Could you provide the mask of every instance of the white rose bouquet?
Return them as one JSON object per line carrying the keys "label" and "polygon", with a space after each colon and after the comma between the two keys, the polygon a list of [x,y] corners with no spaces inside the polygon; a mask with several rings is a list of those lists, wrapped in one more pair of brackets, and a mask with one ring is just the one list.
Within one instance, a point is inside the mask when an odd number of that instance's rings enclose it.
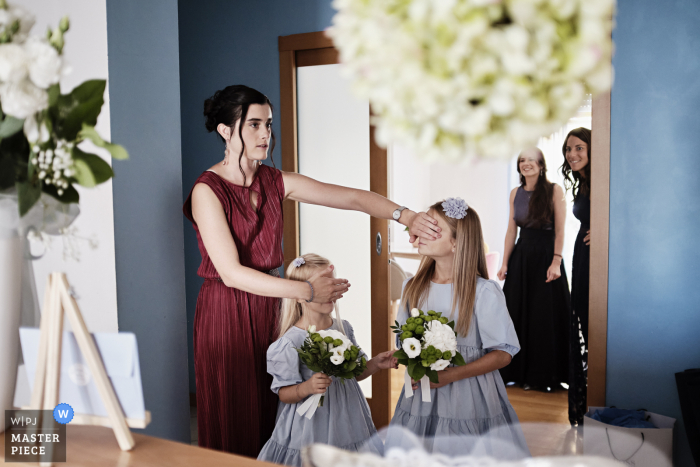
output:
{"label": "white rose bouquet", "polygon": [[392,328],[394,333],[399,334],[401,348],[394,353],[399,363],[407,366],[405,386],[405,397],[412,397],[411,380],[421,381],[423,401],[430,401],[429,388],[429,382],[439,383],[438,372],[445,369],[450,364],[461,366],[466,364],[463,357],[457,350],[456,334],[454,330],[454,321],[448,322],[448,318],[443,317],[441,313],[431,310],[426,313],[419,309],[413,308],[405,325],[400,325],[397,320]]}
{"label": "white rose bouquet", "polygon": [[534,146],[538,138],[559,129],[578,109],[586,94],[596,94],[610,89],[612,77],[611,65],[614,0],[334,0],[333,6],[338,10],[329,33],[339,51],[345,74],[352,80],[355,93],[370,101],[377,127],[377,143],[385,145],[392,141],[400,142],[426,158],[460,159],[472,156],[509,158],[525,147]]}
{"label": "white rose bouquet", "polygon": [[129,156],[124,148],[104,140],[94,128],[104,102],[105,80],[87,80],[67,94],[61,94],[59,80],[68,70],[63,58],[64,34],[69,28],[69,20],[65,16],[54,30],[49,29],[44,37],[29,35],[34,22],[32,15],[22,8],[0,0],[0,191],[14,188],[17,192],[20,215],[24,216],[44,193],[65,204],[79,203],[79,195],[73,185],[93,187],[110,179],[114,175],[110,164],[97,155],[86,152],[78,146],[87,140],[109,152],[112,158],[125,160]]}
{"label": "white rose bouquet", "polygon": [[[299,354],[301,360],[311,371],[323,373],[331,377],[338,377],[344,385],[346,379],[352,379],[362,374],[367,369],[367,361],[365,356],[360,356],[360,349],[344,334],[338,330],[329,329],[316,332],[315,326],[309,326],[308,335],[301,347],[296,349]],[[324,394],[315,394],[297,409],[298,415],[305,415],[310,419],[318,406],[323,406]]]}

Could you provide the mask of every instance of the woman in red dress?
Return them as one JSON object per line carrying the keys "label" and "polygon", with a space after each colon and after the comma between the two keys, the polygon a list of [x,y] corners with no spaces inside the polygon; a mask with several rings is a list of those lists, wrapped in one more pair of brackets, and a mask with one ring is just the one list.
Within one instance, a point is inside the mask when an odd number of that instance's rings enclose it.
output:
{"label": "woman in red dress", "polygon": [[272,380],[266,369],[266,351],[274,340],[280,297],[324,303],[340,299],[350,286],[347,280],[332,278],[333,265],[304,282],[281,279],[277,271],[284,261],[281,245],[283,231],[282,205],[284,198],[341,209],[362,211],[378,218],[393,219],[409,227],[411,235],[432,239],[441,236],[435,220],[423,213],[418,214],[398,205],[375,193],[322,183],[296,173],[286,173],[262,164],[267,157],[271,139],[273,149],[275,141],[272,131],[272,105],[266,96],[251,88],[237,84],[216,92],[204,105],[207,131],[216,130],[226,146],[224,159],[203,173],[197,180],[183,208],[186,217],[193,223],[202,257],[198,273],[205,281],[199,293],[194,324],[194,354],[197,391],[198,437],[200,446],[255,457],[273,432],[277,407],[277,397],[270,389]]}

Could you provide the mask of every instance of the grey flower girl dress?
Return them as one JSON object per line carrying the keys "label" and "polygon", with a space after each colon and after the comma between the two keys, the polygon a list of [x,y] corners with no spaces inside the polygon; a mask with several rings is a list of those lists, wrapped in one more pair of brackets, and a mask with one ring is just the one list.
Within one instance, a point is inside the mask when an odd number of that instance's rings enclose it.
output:
{"label": "grey flower girl dress", "polygon": [[[259,460],[294,466],[301,466],[300,452],[303,447],[315,443],[322,443],[353,451],[360,450],[381,453],[384,449],[377,437],[371,437],[376,433],[369,407],[356,379],[350,379],[343,382],[339,379],[333,378],[333,382],[327,389],[322,406],[318,408],[311,419],[299,415],[295,410],[304,403],[305,399],[296,404],[287,404],[279,401],[275,428],[271,438],[264,446],[258,457]],[[297,327],[293,327],[270,346],[267,352],[267,371],[273,376],[272,391],[278,393],[280,388],[301,383],[311,378],[314,373],[302,363],[295,348],[300,348],[308,332]],[[346,334],[357,347],[352,326],[343,319],[343,326]],[[340,330],[334,318],[331,329]]]}
{"label": "grey flower girl dress", "polygon": [[[516,414],[508,399],[505,386],[498,370],[486,374],[457,381],[437,389],[430,389],[431,402],[422,402],[420,385],[412,397],[406,398],[403,389],[390,425],[405,427],[420,437],[432,437],[489,434],[526,455],[530,454]],[[495,350],[502,350],[513,356],[520,350],[517,336],[507,308],[504,295],[497,283],[478,277],[473,318],[467,337],[457,335],[457,349],[468,364]],[[447,317],[451,315],[453,289],[451,284],[431,283],[427,303],[420,307],[423,311],[434,310]],[[397,319],[401,325],[406,323],[409,308],[414,306],[410,304],[399,311]],[[451,319],[457,321],[457,309]]]}

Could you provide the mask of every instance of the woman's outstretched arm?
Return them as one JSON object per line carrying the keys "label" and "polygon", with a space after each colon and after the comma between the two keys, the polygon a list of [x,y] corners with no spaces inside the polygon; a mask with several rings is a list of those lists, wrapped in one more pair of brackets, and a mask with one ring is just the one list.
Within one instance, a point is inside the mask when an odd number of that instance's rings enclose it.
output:
{"label": "woman's outstretched arm", "polygon": [[[312,290],[307,283],[277,278],[240,264],[239,256],[223,208],[215,194],[207,185],[200,183],[194,187],[192,194],[192,212],[207,252],[225,285],[247,292],[262,296],[299,299],[310,299]],[[346,279],[336,279],[332,277],[332,265],[328,268],[314,275],[310,280],[314,290],[314,302],[325,303],[338,299],[348,290],[349,284]]]}
{"label": "woman's outstretched arm", "polygon": [[[283,177],[285,188],[285,197],[296,201],[339,209],[361,211],[378,218],[387,219],[392,219],[393,212],[400,206],[384,197],[373,192],[324,183],[297,173],[283,172]],[[441,236],[436,220],[424,213],[417,213],[405,208],[397,222],[409,227],[410,241],[413,242],[417,236],[432,240]]]}

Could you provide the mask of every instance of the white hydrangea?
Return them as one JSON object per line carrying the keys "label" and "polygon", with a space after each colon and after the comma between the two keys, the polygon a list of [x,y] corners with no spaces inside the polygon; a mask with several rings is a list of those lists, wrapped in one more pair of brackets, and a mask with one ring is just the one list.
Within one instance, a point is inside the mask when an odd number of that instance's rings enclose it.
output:
{"label": "white hydrangea", "polygon": [[440,323],[438,320],[433,320],[425,324],[425,330],[423,336],[423,350],[431,345],[444,353],[446,351],[450,351],[453,358],[456,354],[457,348],[457,342],[455,332],[449,325]]}
{"label": "white hydrangea", "polygon": [[338,10],[329,33],[340,52],[341,60],[357,94],[370,100],[375,116],[378,142],[384,145],[391,141],[399,141],[424,157],[456,159],[473,156],[509,158],[524,147],[533,146],[539,137],[553,132],[573,115],[588,92],[593,94],[610,89],[612,73],[610,67],[613,0],[386,0],[382,1],[334,0],[333,5]]}

